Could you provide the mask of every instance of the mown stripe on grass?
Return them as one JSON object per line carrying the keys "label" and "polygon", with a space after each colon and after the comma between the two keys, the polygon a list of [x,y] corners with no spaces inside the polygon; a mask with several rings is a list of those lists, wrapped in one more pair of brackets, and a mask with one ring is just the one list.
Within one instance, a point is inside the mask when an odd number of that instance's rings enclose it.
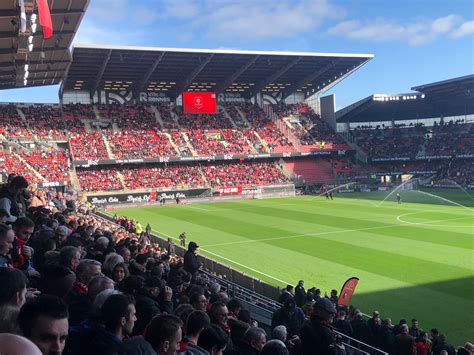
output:
{"label": "mown stripe on grass", "polygon": [[[346,229],[359,229],[385,226],[388,228],[380,228],[382,234],[430,243],[468,249],[473,249],[473,234],[450,231],[448,239],[446,231],[433,228],[428,225],[410,225],[395,223],[383,223],[376,221],[381,217],[373,216],[367,216],[370,220],[364,220],[353,218],[323,214],[319,212],[288,211],[270,207],[261,207],[249,208],[248,214],[256,214],[268,217],[279,218],[283,220],[294,220],[308,223],[308,219],[314,224]],[[219,206],[223,209],[227,206]],[[351,212],[352,216],[355,213]]]}
{"label": "mown stripe on grass", "polygon": [[377,250],[349,244],[338,241],[321,239],[312,240],[302,239],[297,243],[280,240],[271,243],[282,248],[294,250],[323,259],[334,261],[352,268],[360,269],[378,274],[387,277],[413,284],[428,283],[428,287],[433,287],[434,290],[462,298],[471,299],[472,295],[468,292],[473,287],[469,285],[458,285],[457,288],[437,286],[439,281],[465,277],[472,277],[473,274],[472,270],[438,263],[404,255],[389,252],[385,250]]}

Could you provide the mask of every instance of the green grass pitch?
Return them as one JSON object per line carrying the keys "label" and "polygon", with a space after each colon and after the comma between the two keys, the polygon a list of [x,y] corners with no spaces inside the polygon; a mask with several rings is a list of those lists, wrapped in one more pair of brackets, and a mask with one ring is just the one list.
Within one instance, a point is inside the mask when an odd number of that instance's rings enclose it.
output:
{"label": "green grass pitch", "polygon": [[[276,285],[295,284],[300,279],[304,279],[306,288],[316,286],[324,292],[340,288],[347,277],[356,276],[361,280],[351,303],[366,313],[379,310],[383,317],[391,317],[394,324],[403,317],[410,321],[413,316],[418,319],[423,329],[428,330],[435,326],[448,336],[448,340],[459,345],[474,338],[474,262],[473,254],[474,209],[447,204],[426,194],[402,193],[403,203],[399,205],[392,199],[379,203],[387,192],[366,194],[336,195],[334,201],[327,201],[322,197],[305,197],[259,200],[242,200],[233,202],[142,208],[131,208],[116,212],[138,220],[143,224],[150,223],[155,232],[175,238],[185,230],[189,241],[194,240],[201,246],[201,253],[241,271]],[[472,205],[473,200],[462,194],[457,194],[456,199]]]}

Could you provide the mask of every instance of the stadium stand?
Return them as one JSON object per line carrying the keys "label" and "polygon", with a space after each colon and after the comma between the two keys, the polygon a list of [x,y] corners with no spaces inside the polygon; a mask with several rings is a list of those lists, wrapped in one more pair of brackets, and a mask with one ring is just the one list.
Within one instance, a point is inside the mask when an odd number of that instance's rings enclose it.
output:
{"label": "stadium stand", "polygon": [[76,159],[92,159],[96,160],[103,159],[108,159],[109,157],[102,134],[99,132],[84,132],[82,133],[77,133],[71,134],[70,139],[70,143],[72,151],[73,157]]}
{"label": "stadium stand", "polygon": [[118,178],[116,169],[111,168],[109,169],[95,169],[85,170],[77,169],[77,175],[82,190],[87,192],[96,191],[108,191],[119,190],[123,189],[123,186]]}

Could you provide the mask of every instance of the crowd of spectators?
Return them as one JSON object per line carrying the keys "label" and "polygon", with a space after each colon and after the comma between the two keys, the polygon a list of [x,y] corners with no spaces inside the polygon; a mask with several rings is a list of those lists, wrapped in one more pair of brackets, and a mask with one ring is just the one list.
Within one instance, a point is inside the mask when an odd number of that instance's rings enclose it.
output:
{"label": "crowd of spectators", "polygon": [[[374,311],[371,317],[365,315],[358,309],[352,306],[338,305],[338,295],[336,290],[332,290],[329,296],[322,296],[321,290],[315,287],[305,290],[304,281],[300,280],[295,287],[288,285],[282,292],[279,300],[282,305],[280,309],[274,312],[272,322],[273,333],[281,334],[290,349],[296,349],[294,353],[311,354],[344,354],[352,352],[343,345],[343,341],[351,345],[350,337],[370,346],[375,347],[389,354],[424,355],[456,354],[454,346],[449,343],[445,334],[440,333],[438,329],[432,328],[429,333],[423,330],[418,320],[413,318],[409,324],[406,319],[402,319],[395,325],[390,318],[382,318],[380,312]],[[466,343],[465,346],[457,348],[457,354],[472,354],[474,348],[471,343]],[[363,349],[372,353],[370,347]],[[335,334],[332,330],[337,330],[339,334]],[[353,347],[357,345],[352,341]],[[279,330],[283,326],[282,332]]]}
{"label": "crowd of spectators", "polygon": [[113,104],[111,105],[98,105],[98,109],[101,119],[108,119],[117,124],[118,128],[131,130],[138,129],[144,130],[145,129],[153,129],[157,128],[157,124],[155,116],[150,106],[130,104],[121,105],[117,104]]}
{"label": "crowd of spectators", "polygon": [[[237,298],[232,298],[226,289],[199,271],[203,268],[197,257],[199,247],[193,240],[183,246],[188,249],[182,258],[176,255],[176,247],[171,237],[163,248],[151,242],[151,225],[144,227],[137,221],[115,215],[112,222],[95,216],[93,205],[79,201],[75,196],[49,190],[34,205],[24,197],[29,184],[24,177],[11,175],[8,183],[0,188],[0,206],[4,206],[0,213],[0,342],[0,354],[110,354],[202,354],[228,354],[233,355],[266,354],[346,354],[348,350],[333,330],[379,348],[391,354],[455,355],[456,351],[444,334],[433,328],[428,335],[415,318],[408,324],[404,319],[394,326],[389,318],[383,318],[378,311],[367,321],[358,309],[337,306],[338,295],[334,289],[327,298],[316,288],[305,290],[303,280],[294,288],[288,285],[280,295],[281,308],[274,312],[270,334],[260,327]],[[457,349],[458,355],[471,355],[474,348],[471,343]]]}
{"label": "crowd of spectators", "polygon": [[434,125],[431,132],[428,136],[428,141],[426,147],[426,155],[431,156],[447,156],[473,154],[474,150],[474,124],[467,124],[451,122],[445,124],[438,124]]}
{"label": "crowd of spectators", "polygon": [[458,160],[452,160],[447,167],[444,163],[443,167],[439,169],[438,175],[435,182],[448,186],[453,185],[459,185],[465,187],[474,187],[474,160],[462,159]]}
{"label": "crowd of spectators", "polygon": [[136,128],[134,129],[122,129],[121,131],[113,132],[109,131],[104,134],[110,145],[113,155],[117,158],[151,158],[175,156],[176,152],[167,136],[163,135],[152,129],[146,130]]}
{"label": "crowd of spectators", "polygon": [[76,116],[64,115],[60,107],[59,106],[43,105],[31,105],[21,108],[29,127],[30,132],[39,139],[44,141],[55,140],[67,140],[70,133],[80,133],[84,132],[84,125]]}
{"label": "crowd of spectators", "polygon": [[361,149],[371,158],[414,158],[420,150],[425,141],[424,132],[418,128],[383,128],[385,129],[365,130],[357,130],[353,131],[356,138],[356,142]]}
{"label": "crowd of spectators", "polygon": [[[67,184],[70,182],[69,167],[69,159],[66,151],[60,149],[56,150],[49,150],[35,151],[28,153],[24,152],[19,155],[49,182],[58,182]],[[13,169],[10,171],[18,171]]]}
{"label": "crowd of spectators", "polygon": [[412,125],[400,124],[393,126],[376,126],[375,128],[368,126],[363,126],[351,131],[356,138],[357,145],[372,158],[415,158],[417,154],[421,154],[425,156],[436,156],[471,155],[474,150],[474,124],[465,123],[461,121],[451,121],[447,123],[436,123],[431,127],[427,127],[420,123]]}
{"label": "crowd of spectators", "polygon": [[185,188],[209,186],[214,187],[243,186],[242,187],[288,183],[288,179],[274,163],[268,162],[211,163],[207,162],[197,165],[171,164],[141,167],[139,166],[116,169],[95,167],[86,169],[77,169],[77,174],[81,188],[86,192],[122,190],[123,188],[117,173],[123,176],[125,188],[129,189],[162,188]]}
{"label": "crowd of spectators", "polygon": [[240,130],[233,129],[207,130],[193,129],[195,130],[188,130],[187,134],[190,142],[198,155],[202,156],[232,154],[248,154],[252,153],[252,147],[249,146]]}
{"label": "crowd of spectators", "polygon": [[[179,153],[173,148],[173,142],[183,157],[192,155],[189,147],[180,133],[185,131],[192,147],[199,155],[228,154],[242,154],[260,152],[292,152],[296,149],[258,105],[246,104],[226,105],[225,109],[237,127],[233,126],[227,115],[222,112],[212,115],[192,115],[183,113],[181,108],[165,104],[157,105],[156,109],[161,117],[162,126],[159,122],[151,106],[131,104],[97,105],[98,118],[92,105],[68,104],[61,107],[53,105],[34,105],[17,107],[13,105],[4,105],[0,107],[0,132],[9,138],[22,137],[47,141],[56,140],[69,140],[73,158],[83,160],[109,159],[104,141],[104,136],[110,141],[113,153],[118,158],[136,158],[157,155],[175,156]],[[311,144],[314,135],[321,140],[326,136],[326,141],[334,141],[333,132],[319,119],[295,132],[303,144]],[[301,110],[302,105],[275,105],[275,111],[281,113]],[[102,129],[105,123],[110,123],[106,129],[99,131],[96,124],[102,120]],[[308,117],[316,116],[310,111],[305,111]],[[170,133],[172,142],[162,133]],[[19,114],[18,109],[24,113],[24,121]]]}
{"label": "crowd of spectators", "polygon": [[8,105],[0,105],[0,134],[7,138],[30,137],[32,136],[28,129],[28,125],[26,121],[22,120],[19,114],[15,105],[10,104]]}
{"label": "crowd of spectators", "polygon": [[321,119],[319,115],[312,110],[307,104],[300,103],[298,104],[276,105],[271,107],[279,119],[285,120],[291,129],[293,134],[296,136],[303,145],[340,144],[345,144],[344,138],[335,132]]}
{"label": "crowd of spectators", "polygon": [[[242,104],[238,106],[240,110],[244,115],[246,119],[251,125],[251,129],[255,131],[260,138],[264,140],[268,148],[269,152],[291,152],[295,151],[295,148],[275,125],[272,121],[265,113],[261,107],[257,105]],[[252,137],[252,132],[247,132],[246,136],[250,139],[248,140],[255,142],[255,138]],[[255,145],[258,146],[258,141]]]}
{"label": "crowd of spectators", "polygon": [[202,186],[206,184],[203,177],[201,169],[198,165],[169,165],[167,166],[147,167],[127,168],[120,171],[123,175],[126,188],[131,189],[156,188],[172,188],[195,187]]}
{"label": "crowd of spectators", "polygon": [[76,169],[77,178],[78,178],[81,189],[86,192],[102,191],[106,191],[121,190],[124,188],[117,174],[117,170],[114,168],[93,168],[91,169]]}
{"label": "crowd of spectators", "polygon": [[11,153],[4,151],[0,151],[0,166],[4,166],[0,170],[5,177],[10,172],[14,171],[23,176],[33,183],[40,183],[41,179],[36,175],[34,173],[30,168],[19,159]]}
{"label": "crowd of spectators", "polygon": [[264,185],[274,185],[288,182],[288,179],[275,164],[268,162],[241,162],[237,163],[209,164],[202,165],[202,169],[207,179],[212,187],[240,186],[245,187]]}
{"label": "crowd of spectators", "polygon": [[71,134],[69,140],[73,155],[74,159],[79,160],[84,160],[93,159],[91,160],[109,159],[109,155],[101,132],[84,132],[80,134]]}

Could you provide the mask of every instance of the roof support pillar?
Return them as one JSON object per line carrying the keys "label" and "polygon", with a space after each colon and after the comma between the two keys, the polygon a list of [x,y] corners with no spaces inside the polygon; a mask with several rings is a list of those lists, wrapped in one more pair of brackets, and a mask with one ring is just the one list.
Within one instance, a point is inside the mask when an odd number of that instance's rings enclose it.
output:
{"label": "roof support pillar", "polygon": [[91,88],[90,93],[92,98],[94,94],[97,90],[101,81],[106,68],[111,56],[112,50],[110,49],[107,54],[106,58],[105,58],[97,75],[93,85]]}

